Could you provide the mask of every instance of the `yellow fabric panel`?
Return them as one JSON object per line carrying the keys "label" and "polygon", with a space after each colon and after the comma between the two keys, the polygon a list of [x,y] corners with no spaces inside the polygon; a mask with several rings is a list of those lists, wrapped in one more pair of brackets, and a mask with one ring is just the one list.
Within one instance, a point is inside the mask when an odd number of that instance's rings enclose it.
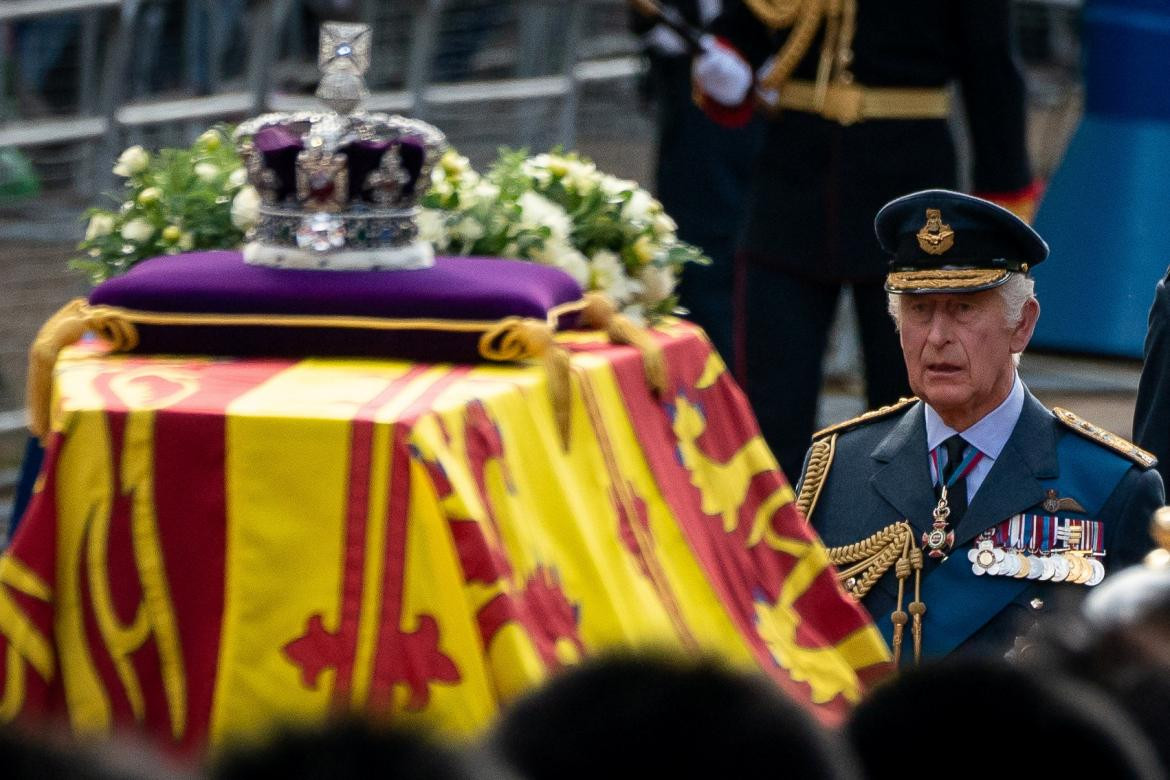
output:
{"label": "yellow fabric panel", "polygon": [[404,689],[398,688],[394,716],[406,722],[417,722],[455,734],[470,735],[482,730],[497,713],[496,697],[488,675],[474,612],[470,610],[462,587],[464,579],[447,524],[420,463],[411,465],[411,496],[406,544],[406,560],[401,620],[398,628],[406,634],[419,629],[419,616],[432,616],[438,624],[439,638],[437,650],[453,662],[460,676],[457,682],[432,682],[428,686],[429,701],[424,711],[413,712],[403,704]]}
{"label": "yellow fabric panel", "polygon": [[546,679],[549,673],[533,645],[530,635],[519,624],[510,623],[502,627],[486,650],[487,660],[491,671],[494,690],[499,701],[505,703],[512,700],[537,686]]}
{"label": "yellow fabric panel", "polygon": [[97,517],[108,517],[113,502],[110,490],[113,483],[112,462],[108,457],[95,457],[96,453],[109,454],[111,445],[104,413],[99,411],[75,412],[66,418],[67,434],[59,457],[57,473],[58,539],[56,618],[56,643],[70,721],[75,731],[82,734],[106,733],[111,725],[111,703],[94,666],[84,629],[83,616],[90,608],[82,598],[82,559],[86,554],[86,538],[89,527]]}
{"label": "yellow fabric panel", "polygon": [[[731,663],[748,668],[755,666],[752,654],[695,556],[679,524],[661,495],[655,478],[643,455],[611,367],[605,359],[589,355],[578,355],[574,362],[586,371],[590,388],[596,397],[604,431],[612,442],[619,472],[630,481],[632,490],[644,500],[649,515],[651,539],[646,540],[649,554],[658,562],[666,591],[672,595],[692,638],[704,649],[715,652]],[[732,490],[738,486],[717,481],[712,487],[718,490]]]}
{"label": "yellow fabric panel", "polygon": [[374,395],[386,382],[359,376],[343,389],[350,399],[328,394],[314,416],[298,416],[315,390],[333,393],[343,388],[322,386],[304,364],[290,368],[236,401],[228,410],[226,464],[227,521],[224,612],[219,668],[209,734],[214,745],[229,737],[251,736],[270,725],[275,712],[290,720],[317,719],[329,709],[334,670],[324,668],[313,689],[302,686],[301,673],[281,652],[284,645],[305,634],[310,615],[319,614],[325,630],[337,630],[349,461],[350,423],[348,418],[364,396]]}
{"label": "yellow fabric panel", "polygon": [[[353,417],[411,370],[411,364],[390,362],[303,360],[233,402],[228,411],[227,460],[228,533],[225,609],[221,656],[211,728],[213,744],[227,735],[252,735],[278,712],[293,720],[318,718],[334,707],[335,668],[323,667],[314,687],[306,687],[285,646],[311,633],[307,620],[318,614],[324,631],[337,632],[339,628]],[[376,420],[372,446],[357,652],[344,707],[360,708],[369,694],[368,675],[373,663],[382,598],[390,434],[392,421],[449,369],[437,366],[420,373],[375,409],[366,411]]]}
{"label": "yellow fabric panel", "polygon": [[[391,382],[404,376],[412,368],[410,363],[391,361],[333,360],[307,359],[294,364],[234,401],[227,410],[229,417],[281,417],[295,422],[323,419],[351,421],[357,411],[384,391]],[[378,420],[394,419],[396,406],[380,411]]]}
{"label": "yellow fabric panel", "polygon": [[518,391],[485,394],[481,399],[493,418],[499,421],[507,468],[516,488],[512,495],[501,489],[499,478],[488,481],[504,547],[516,571],[514,576],[519,586],[540,566],[554,568],[568,600],[580,608],[580,637],[590,651],[612,646],[651,643],[678,646],[678,638],[651,584],[639,573],[635,562],[621,542],[610,494],[610,478],[601,449],[575,381],[572,401],[571,446],[566,454],[558,443],[542,371],[532,370],[512,379]]}

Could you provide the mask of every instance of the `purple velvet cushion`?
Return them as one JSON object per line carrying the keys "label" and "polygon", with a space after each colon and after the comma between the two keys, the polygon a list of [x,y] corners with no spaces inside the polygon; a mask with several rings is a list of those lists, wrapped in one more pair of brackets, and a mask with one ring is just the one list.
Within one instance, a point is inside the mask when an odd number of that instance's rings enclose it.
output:
{"label": "purple velvet cushion", "polygon": [[[136,322],[139,339],[136,352],[290,356],[383,356],[416,360],[465,362],[479,360],[478,342],[483,330],[462,332],[453,326],[460,321],[492,322],[512,316],[545,320],[553,307],[582,299],[579,285],[562,270],[536,264],[491,258],[439,257],[430,269],[406,271],[331,271],[279,269],[247,265],[237,251],[208,251],[166,256],[144,261],[124,275],[102,283],[90,294],[90,302],[141,313],[211,315],[308,315],[325,318],[348,317],[451,322],[452,329],[414,328],[331,327],[309,323],[290,327],[273,324],[184,324]],[[560,318],[560,327],[573,327],[575,314]]]}

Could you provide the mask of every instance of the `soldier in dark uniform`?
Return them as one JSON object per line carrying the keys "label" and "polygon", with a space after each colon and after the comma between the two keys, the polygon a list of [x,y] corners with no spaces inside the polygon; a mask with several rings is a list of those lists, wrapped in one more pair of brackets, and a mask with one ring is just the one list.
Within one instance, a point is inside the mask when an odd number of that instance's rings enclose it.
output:
{"label": "soldier in dark uniform", "polygon": [[1136,442],[1159,458],[1159,469],[1165,483],[1170,477],[1170,393],[1170,286],[1170,268],[1157,285],[1148,320],[1148,328],[1144,346],[1144,361],[1138,388],[1133,425],[1133,434]]}
{"label": "soldier in dark uniform", "polygon": [[[690,265],[684,270],[678,289],[680,304],[688,310],[688,318],[702,326],[725,361],[733,363],[733,275],[736,244],[743,220],[753,163],[764,131],[762,118],[755,118],[740,127],[726,127],[710,120],[693,100],[691,74],[692,55],[687,41],[666,25],[637,12],[632,12],[632,27],[642,38],[649,65],[646,84],[656,110],[657,154],[655,164],[655,191],[666,212],[677,222],[679,238],[700,247],[712,260],[711,266]],[[697,29],[715,19],[722,10],[722,0],[669,0],[662,5],[674,7],[685,21]]]}
{"label": "soldier in dark uniform", "polygon": [[[970,127],[973,187],[984,197],[1026,211],[1032,200],[1032,182],[1024,142],[1023,82],[1013,60],[1009,26],[1009,0],[839,0],[829,3],[794,0],[730,0],[710,28],[728,47],[703,53],[696,61],[696,82],[709,115],[730,125],[743,120],[762,102],[771,113],[749,200],[749,214],[739,257],[746,267],[745,306],[746,387],[765,437],[788,474],[795,473],[814,427],[826,342],[842,285],[851,285],[866,367],[866,394],[871,408],[891,402],[907,392],[906,377],[897,367],[897,337],[887,315],[882,284],[886,263],[872,241],[871,219],[881,205],[900,194],[932,187],[957,187],[955,149],[947,119],[951,112],[950,85],[957,83]],[[738,85],[732,76],[736,59],[741,65]]]}
{"label": "soldier in dark uniform", "polygon": [[817,433],[799,484],[798,503],[827,544],[851,591],[860,597],[897,653],[908,636],[927,658],[957,651],[1003,654],[1053,600],[1079,596],[1110,572],[1138,561],[1151,545],[1147,530],[1152,512],[1164,502],[1163,486],[1152,455],[1066,411],[1046,409],[1026,390],[1014,367],[1031,336],[1040,311],[1027,271],[1047,256],[1047,246],[1028,225],[995,204],[955,192],[933,190],[898,198],[879,211],[876,226],[881,247],[892,256],[886,283],[911,386],[918,396]]}

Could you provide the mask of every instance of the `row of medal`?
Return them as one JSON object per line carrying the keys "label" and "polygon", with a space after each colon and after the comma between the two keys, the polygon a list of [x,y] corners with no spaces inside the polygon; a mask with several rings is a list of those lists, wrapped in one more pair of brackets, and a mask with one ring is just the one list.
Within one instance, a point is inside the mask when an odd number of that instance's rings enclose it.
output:
{"label": "row of medal", "polygon": [[1094,586],[1101,582],[1105,575],[1102,526],[1098,521],[1043,515],[1019,514],[981,534],[975,546],[968,554],[974,575],[1007,576],[1041,581],[1064,582]]}
{"label": "row of medal", "polygon": [[1007,550],[997,547],[989,540],[985,540],[967,553],[975,575],[995,575],[1044,581],[1065,582],[1095,586],[1105,578],[1104,564],[1097,558],[1078,551],[1034,553],[1027,551]]}

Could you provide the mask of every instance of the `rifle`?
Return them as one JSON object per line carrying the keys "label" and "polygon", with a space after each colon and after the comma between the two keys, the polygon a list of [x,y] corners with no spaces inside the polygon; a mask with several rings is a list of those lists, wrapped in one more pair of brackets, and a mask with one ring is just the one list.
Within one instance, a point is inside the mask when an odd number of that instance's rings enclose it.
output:
{"label": "rifle", "polygon": [[676,8],[662,5],[658,0],[628,0],[637,12],[666,26],[679,35],[684,42],[690,54],[696,54],[705,50],[702,42],[703,32],[688,22]]}

